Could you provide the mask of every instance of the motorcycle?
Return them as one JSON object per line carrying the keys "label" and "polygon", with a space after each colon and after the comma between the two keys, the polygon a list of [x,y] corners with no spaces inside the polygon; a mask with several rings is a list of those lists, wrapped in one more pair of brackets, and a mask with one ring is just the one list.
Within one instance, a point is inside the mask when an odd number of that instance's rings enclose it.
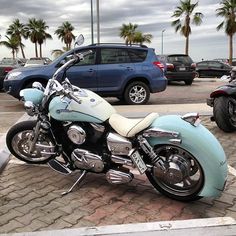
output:
{"label": "motorcycle", "polygon": [[[87,173],[105,174],[107,181],[112,184],[122,184],[129,183],[134,178],[133,169],[137,169],[141,174],[145,174],[153,187],[161,193],[171,198],[181,201],[192,201],[204,197],[217,197],[222,193],[227,179],[227,163],[224,151],[217,139],[201,124],[198,113],[192,113],[181,116],[175,115],[160,116],[156,113],[152,113],[141,119],[134,118],[130,119],[118,114],[114,108],[105,100],[92,91],[73,86],[66,76],[66,72],[70,67],[84,59],[90,52],[89,51],[82,54],[74,54],[59,68],[48,82],[45,89],[39,82],[33,83],[33,87],[22,90],[20,94],[23,100],[26,111],[30,116],[37,116],[37,120],[29,120],[21,122],[15,125],[8,131],[6,139],[7,145],[12,154],[19,159],[28,163],[39,164],[47,164],[56,171],[62,174],[68,175],[75,171],[81,170],[80,175],[71,188],[62,194],[64,195],[72,191],[74,187],[82,181]],[[63,82],[59,82],[59,74],[63,74]],[[82,43],[84,37],[80,36],[78,41]]]}
{"label": "motorcycle", "polygon": [[225,80],[229,79],[229,83],[224,85],[217,88],[210,94],[210,98],[207,99],[207,105],[213,107],[213,116],[211,117],[211,121],[215,121],[218,127],[225,132],[234,132],[236,129],[236,67],[233,67],[231,71],[229,76],[222,76],[221,78]]}

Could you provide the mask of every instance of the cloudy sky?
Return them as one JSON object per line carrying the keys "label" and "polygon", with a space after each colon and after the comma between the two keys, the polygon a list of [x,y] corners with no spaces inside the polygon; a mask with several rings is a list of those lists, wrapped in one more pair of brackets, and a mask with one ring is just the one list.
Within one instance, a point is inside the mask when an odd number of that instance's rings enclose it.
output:
{"label": "cloudy sky", "polygon": [[[185,38],[175,31],[171,24],[173,20],[171,16],[176,8],[179,4],[179,0],[166,0],[162,1],[152,0],[137,0],[133,1],[121,0],[100,0],[100,27],[101,31],[100,42],[123,42],[119,35],[119,29],[123,23],[128,24],[129,22],[138,24],[140,30],[144,33],[149,33],[153,35],[152,43],[148,46],[155,48],[157,54],[161,53],[162,45],[162,31],[165,30],[163,33],[163,49],[164,53],[184,53],[185,43]],[[65,21],[68,21],[75,27],[74,34],[77,35],[81,33],[85,36],[85,44],[91,44],[91,0],[58,0],[54,1],[50,0],[0,0],[0,28],[1,40],[5,40],[5,31],[15,18],[19,18],[22,23],[27,23],[28,19],[33,17],[44,19],[49,27],[48,32],[53,36],[53,40],[48,40],[43,46],[43,55],[52,58],[51,53],[52,49],[61,49],[63,44],[53,32]],[[215,9],[219,7],[220,0],[199,0],[199,5],[197,9],[205,15],[201,26],[192,26],[192,33],[190,37],[190,55],[194,61],[198,61],[202,59],[224,58],[228,58],[228,38],[223,31],[216,32],[216,26],[223,21],[224,18],[216,17],[215,13]],[[34,56],[34,48],[32,43],[24,40],[26,56],[30,57]],[[4,46],[0,46],[0,58],[11,56],[10,52]],[[96,43],[96,0],[93,0],[94,16],[94,34]],[[17,56],[21,57],[20,52]],[[236,52],[236,47],[234,57]]]}

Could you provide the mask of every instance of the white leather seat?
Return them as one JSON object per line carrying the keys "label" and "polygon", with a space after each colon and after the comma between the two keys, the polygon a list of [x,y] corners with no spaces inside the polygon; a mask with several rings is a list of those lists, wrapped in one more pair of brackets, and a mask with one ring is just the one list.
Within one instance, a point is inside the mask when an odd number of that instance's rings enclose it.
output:
{"label": "white leather seat", "polygon": [[109,122],[112,128],[119,134],[124,137],[133,137],[138,133],[151,125],[151,124],[158,116],[158,114],[156,113],[151,113],[144,118],[140,119],[130,119],[122,116],[116,113],[112,114],[109,120]]}

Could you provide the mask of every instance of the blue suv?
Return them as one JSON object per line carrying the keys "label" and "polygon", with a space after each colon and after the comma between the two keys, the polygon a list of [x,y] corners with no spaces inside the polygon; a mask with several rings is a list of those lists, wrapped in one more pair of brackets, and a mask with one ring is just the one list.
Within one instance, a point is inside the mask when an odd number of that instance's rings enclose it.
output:
{"label": "blue suv", "polygon": [[160,62],[158,60],[153,49],[145,46],[130,46],[114,44],[94,44],[92,45],[80,47],[67,52],[57,58],[48,65],[33,67],[25,67],[14,70],[8,73],[4,80],[4,90],[11,95],[19,99],[19,91],[31,86],[33,82],[37,81],[45,85],[60,65],[66,62],[67,56],[75,52],[78,53],[82,53],[90,50],[93,52],[85,56],[83,61],[73,66],[68,70],[66,75],[71,83],[79,87],[89,89],[104,97],[116,97],[123,100],[128,104],[146,104],[150,97],[150,93],[154,93],[164,91],[167,85],[167,80],[164,74],[164,65]]}

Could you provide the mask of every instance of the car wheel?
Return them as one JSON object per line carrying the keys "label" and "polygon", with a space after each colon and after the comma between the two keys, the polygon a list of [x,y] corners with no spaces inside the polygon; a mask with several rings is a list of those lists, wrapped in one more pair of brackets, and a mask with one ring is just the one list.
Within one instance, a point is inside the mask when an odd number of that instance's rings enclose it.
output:
{"label": "car wheel", "polygon": [[195,78],[200,78],[200,73],[199,72],[195,72]]}
{"label": "car wheel", "polygon": [[128,85],[125,90],[124,94],[124,98],[126,103],[132,105],[137,105],[146,104],[148,101],[150,97],[150,91],[148,87],[145,83],[139,81],[137,82],[133,82]]}
{"label": "car wheel", "polygon": [[187,85],[191,85],[193,83],[193,79],[189,80],[185,80],[185,84]]}

